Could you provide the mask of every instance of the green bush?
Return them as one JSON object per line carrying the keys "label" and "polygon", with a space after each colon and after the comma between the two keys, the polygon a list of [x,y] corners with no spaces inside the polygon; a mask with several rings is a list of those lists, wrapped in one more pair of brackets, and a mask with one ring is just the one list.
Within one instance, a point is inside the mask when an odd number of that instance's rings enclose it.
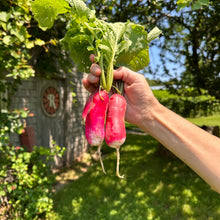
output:
{"label": "green bush", "polygon": [[9,134],[14,132],[21,133],[23,128],[22,118],[28,117],[28,112],[21,110],[12,112],[2,111],[0,115],[1,124],[0,127],[0,205],[1,209],[0,216],[9,219],[35,219],[49,217],[51,214],[53,209],[52,188],[54,181],[54,177],[50,165],[55,155],[61,156],[64,151],[54,144],[54,148],[50,149],[36,146],[32,152],[27,152],[25,148],[18,146],[13,146],[9,140]]}
{"label": "green bush", "polygon": [[184,117],[188,117],[205,116],[220,112],[220,102],[213,96],[208,95],[205,90],[201,95],[191,93],[189,88],[188,87],[187,91],[179,91],[179,94],[183,94],[184,95],[180,95],[170,94],[168,91],[164,90],[153,90],[153,92],[158,101],[165,106],[178,114],[182,115]]}

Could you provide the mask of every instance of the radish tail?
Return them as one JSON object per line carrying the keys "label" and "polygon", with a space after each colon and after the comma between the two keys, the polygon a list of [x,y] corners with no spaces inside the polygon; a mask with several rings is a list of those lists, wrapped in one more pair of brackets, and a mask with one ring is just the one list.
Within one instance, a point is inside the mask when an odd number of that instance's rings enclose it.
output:
{"label": "radish tail", "polygon": [[121,176],[119,172],[120,156],[120,148],[118,147],[116,148],[117,156],[117,162],[116,171],[116,175],[120,178],[124,178],[124,175]]}
{"label": "radish tail", "polygon": [[104,174],[106,174],[106,173],[103,162],[102,161],[101,150],[102,144],[100,144],[98,148],[98,153],[100,161],[101,166]]}

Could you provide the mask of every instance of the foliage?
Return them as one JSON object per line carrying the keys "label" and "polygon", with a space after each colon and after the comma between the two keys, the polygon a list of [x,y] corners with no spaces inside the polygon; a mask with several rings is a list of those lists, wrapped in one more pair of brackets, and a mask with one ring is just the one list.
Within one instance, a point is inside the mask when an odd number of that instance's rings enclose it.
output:
{"label": "foliage", "polygon": [[[68,72],[70,67],[72,64],[66,53],[63,52],[59,44],[59,40],[63,37],[62,33],[63,25],[66,24],[66,20],[62,18],[57,19],[56,25],[50,31],[44,32],[38,27],[37,23],[33,18],[33,16],[30,10],[30,5],[33,0],[14,0],[12,1],[8,0],[1,3],[0,10],[0,64],[0,107],[4,106],[9,107],[10,103],[9,104],[10,97],[14,92],[21,81],[34,76],[42,76],[46,78],[56,75],[61,75],[60,71],[61,67],[63,71]],[[5,105],[1,105],[1,101],[8,103]],[[8,97],[3,95],[4,93],[8,93]]]}
{"label": "foliage", "polygon": [[[30,24],[31,19],[31,15],[29,13],[29,9],[30,1],[20,1],[16,0],[11,3],[8,1],[4,2],[1,6],[0,11],[1,9],[0,16],[0,39],[1,37],[0,46],[0,57],[1,61],[0,72],[2,76],[2,73],[7,74],[6,76],[16,78],[20,77],[25,79],[30,77],[34,75],[34,71],[32,67],[28,64],[28,60],[31,56],[26,52],[36,44],[43,43],[38,40],[32,41],[30,40],[31,36],[28,32],[27,29]],[[12,3],[13,7],[9,7]]]}
{"label": "foliage", "polygon": [[[31,36],[28,32],[26,28],[30,25],[31,17],[29,14],[29,1],[19,1],[17,0],[12,2],[10,1],[5,1],[1,4],[0,9],[0,63],[1,61],[0,70],[0,107],[2,108],[1,101],[7,103],[7,97],[3,97],[2,93],[3,95],[7,90],[9,97],[15,90],[16,86],[20,81],[20,79],[26,79],[34,75],[34,71],[32,67],[28,64],[28,60],[30,56],[27,51],[35,44],[29,40]],[[12,80],[6,81],[7,77],[12,77]],[[3,105],[7,107],[8,103]]]}
{"label": "foliage", "polygon": [[41,31],[34,20],[30,11],[30,6],[31,0],[18,0],[12,1],[8,0],[2,2],[0,8],[0,59],[1,63],[0,68],[0,122],[0,197],[0,214],[2,218],[25,219],[33,219],[50,215],[53,205],[51,188],[53,181],[53,176],[50,168],[50,164],[55,154],[59,153],[59,148],[54,142],[54,149],[46,149],[42,147],[36,147],[34,151],[30,153],[24,148],[20,146],[15,146],[10,142],[9,138],[11,134],[16,133],[20,134],[23,130],[23,121],[29,114],[26,110],[21,110],[7,111],[10,107],[10,97],[16,90],[18,84],[34,75],[48,77],[60,72],[62,65],[65,72],[70,66],[70,61],[63,52],[58,44],[59,39],[63,37],[62,32],[62,26],[66,21],[60,18],[52,30],[47,32]]}
{"label": "foliage", "polygon": [[32,8],[33,12],[40,25],[44,29],[51,28],[53,24],[54,19],[60,14],[66,13],[70,21],[68,25],[68,30],[63,40],[66,50],[69,50],[72,58],[74,62],[80,71],[89,71],[90,64],[88,58],[91,53],[95,53],[97,62],[100,64],[102,71],[101,78],[102,86],[105,90],[109,91],[111,88],[113,80],[113,66],[126,66],[135,71],[141,70],[148,65],[149,61],[148,43],[155,38],[162,32],[158,29],[154,29],[148,36],[143,26],[135,24],[136,23],[126,22],[108,23],[95,17],[95,10],[90,10],[82,0],[69,1],[71,8],[70,8],[66,0],[62,0],[56,1],[56,4],[49,0],[45,1],[39,0],[33,1]]}
{"label": "foliage", "polygon": [[192,88],[188,88],[186,89],[179,89],[179,94],[172,94],[165,90],[153,90],[153,92],[158,101],[165,106],[178,114],[182,115],[184,117],[188,117],[205,116],[220,112],[220,102],[214,96],[210,96],[205,90],[202,90],[202,95],[193,93],[194,89]]}
{"label": "foliage", "polygon": [[[186,3],[193,2],[195,8],[186,7],[179,11],[175,1],[159,1],[155,0],[149,1],[107,1],[93,0],[88,1],[91,6],[95,5],[97,15],[111,22],[120,21],[125,21],[128,19],[132,21],[137,21],[146,26],[148,30],[157,25],[163,32],[163,37],[158,41],[151,42],[152,47],[154,45],[159,48],[160,58],[159,64],[156,67],[154,62],[150,62],[147,71],[153,73],[157,79],[160,76],[165,76],[183,79],[179,82],[183,85],[188,85],[195,88],[199,91],[203,89],[207,90],[209,94],[218,98],[220,97],[219,92],[220,79],[219,76],[220,69],[219,62],[219,34],[220,8],[217,0],[210,0],[208,5],[207,1],[200,0],[196,1],[177,1],[180,3]],[[197,8],[196,4],[202,5]]]}
{"label": "foliage", "polygon": [[25,147],[13,146],[10,142],[9,138],[10,134],[15,133],[21,134],[23,130],[23,124],[22,120],[28,116],[29,112],[22,110],[17,110],[12,112],[1,111],[0,118],[1,122],[0,127],[0,204],[1,210],[0,214],[2,218],[19,219],[34,219],[41,217],[49,216],[53,208],[52,193],[52,185],[54,181],[54,176],[51,171],[49,162],[51,162],[55,155],[61,156],[64,151],[54,144],[54,149],[48,149],[41,147],[35,147],[31,153],[26,151]]}
{"label": "foliage", "polygon": [[191,8],[194,10],[200,9],[204,6],[208,6],[209,4],[209,0],[195,0],[197,1],[189,0],[178,0],[177,2],[178,10],[182,9],[191,5]]}
{"label": "foliage", "polygon": [[159,79],[150,79],[146,78],[147,82],[148,82],[149,86],[162,86],[163,84],[163,82]]}
{"label": "foliage", "polygon": [[[166,157],[162,157],[157,154],[158,144],[156,140],[149,136],[135,135],[128,134],[126,143],[121,147],[121,172],[125,174],[125,179],[119,179],[114,175],[115,161],[115,152],[110,148],[111,153],[105,156],[103,161],[106,169],[107,175],[103,175],[99,163],[94,164],[88,171],[78,179],[65,186],[57,192],[54,198],[55,210],[58,215],[57,219],[82,219],[80,220],[92,219],[96,220],[103,219],[116,220],[127,219],[131,220],[136,219],[138,220],[149,219],[218,219],[220,212],[220,199],[219,194],[211,190],[209,186],[197,175],[188,167],[184,163],[177,159]],[[110,147],[104,146],[103,150]]]}

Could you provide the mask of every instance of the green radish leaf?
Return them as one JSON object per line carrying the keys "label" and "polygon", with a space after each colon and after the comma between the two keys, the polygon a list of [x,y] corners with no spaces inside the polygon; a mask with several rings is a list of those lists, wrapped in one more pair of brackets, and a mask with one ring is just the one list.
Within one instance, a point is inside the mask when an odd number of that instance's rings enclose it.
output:
{"label": "green radish leaf", "polygon": [[90,10],[83,1],[79,0],[69,0],[69,4],[71,5],[72,9],[72,10],[76,15],[76,16],[82,20],[85,20],[95,18],[95,10]]}
{"label": "green radish leaf", "polygon": [[148,39],[147,37],[148,35],[143,26],[132,23],[128,24],[126,30],[122,38],[122,40],[118,47],[120,48],[120,50],[118,56],[116,60],[116,66],[125,66],[133,70],[134,71],[138,71],[142,69],[148,65],[149,64]]}
{"label": "green radish leaf", "polygon": [[75,27],[69,30],[62,41],[66,50],[70,51],[70,55],[72,59],[79,71],[85,72],[89,72],[91,64],[91,61],[89,61],[89,57],[91,53],[95,53],[92,46],[94,39],[94,37],[90,34],[86,34],[84,29],[80,31],[80,29],[75,26]]}
{"label": "green radish leaf", "polygon": [[157,28],[148,34],[143,26],[129,22],[122,23],[124,22],[108,23],[95,17],[95,10],[89,9],[82,0],[35,0],[32,4],[32,10],[37,21],[43,29],[51,28],[55,19],[58,15],[63,13],[66,14],[69,20],[66,34],[62,41],[65,49],[70,52],[70,55],[74,63],[81,72],[89,72],[90,70],[91,63],[89,59],[90,54],[94,53],[96,56],[96,60],[100,65],[102,70],[101,73],[101,83],[104,89],[108,91],[111,89],[113,80],[113,67],[125,66],[135,71],[139,71],[149,64],[149,42],[160,35],[161,31]]}

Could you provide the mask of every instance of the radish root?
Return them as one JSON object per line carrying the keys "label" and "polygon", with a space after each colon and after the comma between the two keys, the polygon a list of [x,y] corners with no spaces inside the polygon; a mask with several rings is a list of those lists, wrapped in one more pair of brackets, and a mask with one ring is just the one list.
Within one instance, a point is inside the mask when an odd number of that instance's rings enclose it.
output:
{"label": "radish root", "polygon": [[100,161],[101,166],[104,174],[106,174],[106,173],[103,162],[102,161],[101,150],[102,144],[100,144],[98,148],[98,153]]}
{"label": "radish root", "polygon": [[120,147],[118,147],[116,148],[117,156],[117,162],[116,171],[116,175],[120,178],[124,178],[124,175],[120,175],[119,171],[120,157]]}

